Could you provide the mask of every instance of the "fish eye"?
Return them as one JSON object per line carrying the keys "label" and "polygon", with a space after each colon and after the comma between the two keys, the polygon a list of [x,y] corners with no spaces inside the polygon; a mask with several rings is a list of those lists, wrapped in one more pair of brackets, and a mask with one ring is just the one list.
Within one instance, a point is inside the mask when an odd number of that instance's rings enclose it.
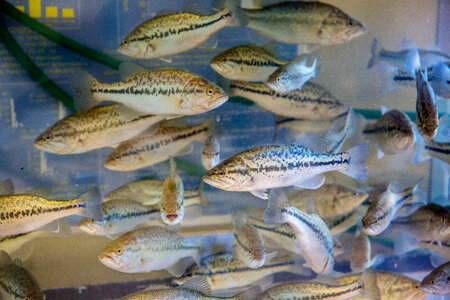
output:
{"label": "fish eye", "polygon": [[125,40],[123,42],[124,45],[128,44],[128,42],[129,41]]}
{"label": "fish eye", "polygon": [[51,140],[52,136],[49,135],[44,138],[48,141]]}
{"label": "fish eye", "polygon": [[30,300],[30,297],[26,297],[23,299],[27,300]]}
{"label": "fish eye", "polygon": [[353,24],[354,24],[352,20],[349,20],[348,24],[349,26],[353,26]]}
{"label": "fish eye", "polygon": [[210,88],[209,90],[208,88],[207,95],[211,96],[212,95],[213,95],[214,92],[212,88]]}
{"label": "fish eye", "polygon": [[223,57],[222,62],[226,62],[227,61],[225,57],[224,59]]}
{"label": "fish eye", "polygon": [[123,250],[121,248],[117,248],[115,252],[117,256],[118,255],[119,256],[123,254]]}
{"label": "fish eye", "polygon": [[219,177],[221,177],[225,176],[225,171],[221,169],[221,171],[220,169],[217,173]]}
{"label": "fish eye", "polygon": [[120,158],[120,156],[118,155],[114,158],[117,160],[121,159]]}
{"label": "fish eye", "polygon": [[279,78],[278,76],[276,79],[277,82],[280,82],[281,80],[280,76]]}
{"label": "fish eye", "polygon": [[441,218],[441,223],[445,223],[446,221],[444,217]]}
{"label": "fish eye", "polygon": [[430,283],[432,285],[434,285],[436,283],[435,280],[431,280]]}

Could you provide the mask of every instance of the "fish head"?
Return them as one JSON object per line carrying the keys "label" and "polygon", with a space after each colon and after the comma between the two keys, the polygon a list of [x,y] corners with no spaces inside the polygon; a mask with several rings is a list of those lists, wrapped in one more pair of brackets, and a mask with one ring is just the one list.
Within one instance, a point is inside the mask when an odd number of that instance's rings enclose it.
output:
{"label": "fish head", "polygon": [[16,290],[16,293],[19,292],[16,296],[20,296],[14,299],[36,300],[40,300],[45,299],[45,295],[40,288],[36,282],[26,281],[25,282],[21,281],[21,285],[24,285],[21,287],[22,291],[22,292]]}
{"label": "fish head", "polygon": [[149,42],[147,38],[140,38],[145,37],[145,33],[137,29],[129,34],[120,44],[117,50],[120,53],[130,57],[139,58],[153,58],[152,53],[155,52],[155,46]]}
{"label": "fish head", "polygon": [[448,285],[450,284],[450,279],[448,271],[437,269],[432,272],[423,279],[420,285],[420,289],[428,293],[432,294],[441,295],[445,294],[448,289]]}
{"label": "fish head", "polygon": [[371,211],[369,206],[369,209],[366,214],[363,218],[362,220],[362,224],[363,232],[368,235],[377,235],[383,231],[383,226],[380,221],[378,217],[377,218],[378,214],[377,212],[374,213],[372,209]]}
{"label": "fish head", "polygon": [[211,110],[225,103],[228,99],[228,95],[219,87],[203,78],[195,78],[190,81],[185,87],[183,91],[185,95],[190,95],[191,99],[185,99],[192,104],[190,108],[194,113],[200,113]]}
{"label": "fish head", "polygon": [[139,167],[142,163],[138,154],[132,155],[126,155],[126,151],[125,147],[121,147],[120,145],[110,153],[105,160],[104,167],[112,170],[123,171],[132,170]]}
{"label": "fish head", "polygon": [[267,85],[272,89],[278,91],[286,91],[290,89],[289,87],[291,80],[291,78],[290,73],[282,69],[279,69],[269,76],[269,78],[267,82]]}
{"label": "fish head", "polygon": [[347,14],[341,10],[336,8],[329,14],[322,26],[319,30],[318,35],[325,37],[333,43],[342,43],[350,40],[366,33],[367,33],[368,29],[363,23],[352,17]]}
{"label": "fish head", "polygon": [[224,51],[226,52],[220,54],[216,56],[211,60],[210,65],[215,71],[223,76],[228,78],[232,78],[238,73],[239,73],[240,66],[235,62],[239,58],[235,58],[232,56],[230,56],[230,51]]}
{"label": "fish head", "polygon": [[110,268],[120,271],[125,272],[129,272],[138,265],[141,260],[141,254],[140,248],[135,238],[131,234],[126,234],[117,239],[108,245],[102,252],[98,257],[101,263]]}
{"label": "fish head", "polygon": [[247,260],[247,264],[250,268],[255,269],[257,269],[263,266],[265,262],[266,256],[266,251],[264,247],[251,247],[251,250],[250,247],[247,251],[248,258]]}
{"label": "fish head", "polygon": [[184,212],[182,211],[178,211],[174,213],[161,212],[161,218],[165,224],[171,225],[175,225],[181,223],[183,219],[184,215]]}
{"label": "fish head", "polygon": [[250,185],[253,180],[253,174],[246,165],[238,160],[236,161],[231,158],[224,161],[213,168],[203,177],[203,181],[217,188],[233,191],[239,191],[246,187]]}
{"label": "fish head", "polygon": [[89,234],[94,235],[102,235],[106,233],[102,222],[89,218],[82,218],[78,224],[78,228],[83,231]]}
{"label": "fish head", "polygon": [[39,135],[33,143],[33,146],[38,149],[44,151],[57,154],[67,154],[72,152],[82,141],[76,140],[70,138],[75,135],[76,130],[72,128],[69,124],[64,124],[62,121],[49,128]]}

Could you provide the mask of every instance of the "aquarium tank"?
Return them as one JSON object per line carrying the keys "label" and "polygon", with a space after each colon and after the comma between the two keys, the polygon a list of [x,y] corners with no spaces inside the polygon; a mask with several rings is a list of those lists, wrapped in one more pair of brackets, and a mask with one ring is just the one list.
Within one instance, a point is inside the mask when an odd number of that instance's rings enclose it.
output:
{"label": "aquarium tank", "polygon": [[449,297],[450,220],[449,205],[450,119],[450,0],[371,1],[367,0],[315,1],[261,0],[104,0],[0,0],[0,299],[420,299],[445,299]]}

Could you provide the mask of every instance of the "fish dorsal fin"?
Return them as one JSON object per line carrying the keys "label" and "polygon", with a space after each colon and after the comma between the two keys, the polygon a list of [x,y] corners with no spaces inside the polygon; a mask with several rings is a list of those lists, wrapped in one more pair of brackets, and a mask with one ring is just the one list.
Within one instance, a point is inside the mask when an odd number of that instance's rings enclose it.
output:
{"label": "fish dorsal fin", "polygon": [[306,64],[309,58],[309,55],[307,54],[302,54],[300,55],[296,57],[295,57],[289,61],[289,63]]}
{"label": "fish dorsal fin", "polygon": [[450,116],[448,115],[443,115],[439,120],[439,125],[438,129],[444,138],[447,143],[450,138]]}
{"label": "fish dorsal fin", "polygon": [[182,7],[181,11],[184,12],[196,14],[205,16],[210,14],[212,9],[211,5],[212,1],[206,0],[191,0],[186,3],[186,5]]}
{"label": "fish dorsal fin", "polygon": [[46,198],[48,198],[51,193],[51,187],[49,186],[39,186],[41,187],[34,188],[24,193],[28,195],[38,196]]}
{"label": "fish dorsal fin", "polygon": [[159,123],[157,123],[150,126],[146,129],[134,137],[134,138],[138,137],[147,136],[151,136],[155,134],[159,129]]}
{"label": "fish dorsal fin", "polygon": [[317,209],[317,207],[315,199],[313,197],[309,197],[306,203],[305,210],[305,212],[309,214],[318,214]]}
{"label": "fish dorsal fin", "polygon": [[240,209],[233,209],[232,212],[232,220],[235,227],[239,229],[240,228],[246,223],[246,219],[244,214],[242,210]]}
{"label": "fish dorsal fin", "polygon": [[147,115],[149,114],[142,113],[130,108],[123,104],[117,104],[117,112],[122,119],[126,121],[130,121],[137,118],[141,116]]}
{"label": "fish dorsal fin", "polygon": [[323,153],[326,149],[326,140],[321,137],[317,135],[311,135],[302,138],[296,141],[296,145],[297,144],[315,152],[319,153]]}
{"label": "fish dorsal fin", "polygon": [[210,295],[211,293],[211,289],[210,285],[206,279],[202,277],[197,277],[189,280],[182,284],[181,287],[195,291],[199,292],[204,295]]}
{"label": "fish dorsal fin", "polygon": [[408,51],[406,58],[406,62],[405,66],[408,73],[415,78],[416,78],[416,70],[419,70],[420,73],[420,67],[421,68],[419,52],[417,48],[413,48]]}
{"label": "fish dorsal fin", "polygon": [[187,145],[181,149],[176,153],[174,154],[177,156],[181,156],[186,155],[192,153],[194,149],[194,145],[191,143]]}
{"label": "fish dorsal fin", "polygon": [[382,105],[381,108],[381,114],[383,115],[387,113],[390,109],[386,106]]}
{"label": "fish dorsal fin", "polygon": [[389,183],[387,190],[389,192],[396,194],[398,194],[402,192],[402,187],[401,189],[400,183],[394,180],[391,180]]}
{"label": "fish dorsal fin", "polygon": [[7,252],[3,250],[0,250],[0,266],[8,264],[13,264],[14,262]]}
{"label": "fish dorsal fin", "polygon": [[161,9],[163,10],[159,10],[156,14],[155,17],[159,17],[163,16],[168,15],[179,13],[179,11],[172,9]]}
{"label": "fish dorsal fin", "polygon": [[400,47],[400,50],[408,50],[413,48],[417,48],[417,44],[410,39],[411,38],[405,37],[407,38],[402,39]]}
{"label": "fish dorsal fin", "polygon": [[124,61],[126,62],[122,62],[119,66],[119,72],[120,80],[123,80],[133,75],[143,72],[147,71],[149,70],[132,62]]}
{"label": "fish dorsal fin", "polygon": [[13,183],[10,179],[6,179],[8,180],[4,180],[1,184],[0,182],[0,195],[10,195],[14,194],[14,188]]}
{"label": "fish dorsal fin", "polygon": [[431,44],[427,46],[423,49],[431,51],[442,52],[443,54],[443,51],[438,45],[434,44]]}
{"label": "fish dorsal fin", "polygon": [[160,283],[162,284],[152,284],[148,286],[148,287],[143,290],[147,291],[156,290],[161,290],[172,289],[173,287],[167,284],[166,284]]}
{"label": "fish dorsal fin", "polygon": [[[275,52],[276,54],[278,50],[278,46],[276,42],[272,41],[266,43],[261,47],[265,50],[269,52],[274,56],[275,56]],[[251,46],[258,47],[257,45],[253,44]]]}

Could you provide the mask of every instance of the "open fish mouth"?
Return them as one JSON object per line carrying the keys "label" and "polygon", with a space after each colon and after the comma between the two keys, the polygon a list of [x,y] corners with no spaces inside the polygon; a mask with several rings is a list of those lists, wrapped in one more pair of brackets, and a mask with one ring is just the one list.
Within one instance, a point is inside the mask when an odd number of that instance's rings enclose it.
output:
{"label": "open fish mouth", "polygon": [[107,266],[118,267],[120,267],[120,265],[117,260],[113,257],[111,255],[102,253],[102,254],[99,255],[98,258],[100,261],[101,262]]}

